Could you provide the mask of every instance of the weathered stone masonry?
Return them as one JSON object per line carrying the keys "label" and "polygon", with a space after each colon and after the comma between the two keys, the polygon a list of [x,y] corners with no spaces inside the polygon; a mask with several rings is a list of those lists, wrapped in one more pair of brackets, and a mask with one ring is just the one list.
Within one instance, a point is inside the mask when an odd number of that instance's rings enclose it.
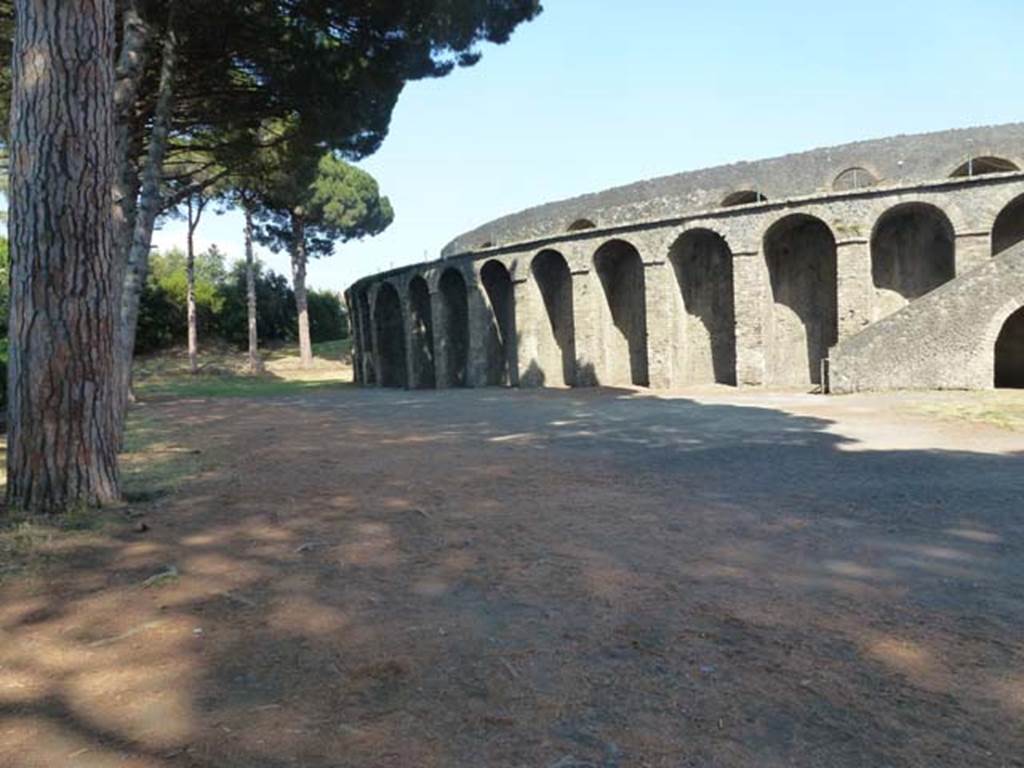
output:
{"label": "weathered stone masonry", "polygon": [[470,386],[647,386],[669,388],[716,383],[811,389],[827,377],[834,391],[883,388],[1024,386],[1024,287],[1024,123],[873,141],[668,177],[532,209],[494,221],[460,237],[446,247],[440,260],[394,270],[356,282],[346,294],[353,322],[356,380],[363,385],[418,388]]}

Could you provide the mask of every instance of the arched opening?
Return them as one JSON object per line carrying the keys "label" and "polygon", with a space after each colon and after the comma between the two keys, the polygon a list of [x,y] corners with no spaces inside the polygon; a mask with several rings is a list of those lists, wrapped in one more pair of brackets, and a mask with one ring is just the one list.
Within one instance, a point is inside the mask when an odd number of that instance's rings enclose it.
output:
{"label": "arched opening", "polygon": [[596,228],[596,224],[588,218],[581,218],[574,221],[567,229],[568,232],[573,232]]}
{"label": "arched opening", "polygon": [[368,293],[364,290],[358,294],[357,302],[362,332],[364,373],[364,385],[375,385],[377,380],[373,339],[374,334],[371,325]]}
{"label": "arched opening", "polygon": [[992,254],[997,255],[1024,240],[1024,194],[1009,203],[998,215],[994,224],[991,237]]}
{"label": "arched opening", "polygon": [[1007,388],[1024,389],[1024,306],[1012,314],[1004,324],[997,339],[995,347],[995,387],[1000,388]]}
{"label": "arched opening", "polygon": [[465,279],[459,270],[449,268],[442,274],[439,286],[442,299],[444,334],[441,341],[444,345],[446,367],[442,374],[441,382],[450,387],[463,387],[468,385],[469,326],[468,317],[468,300]]}
{"label": "arched opening", "polygon": [[408,386],[404,327],[401,303],[397,290],[391,283],[383,283],[378,289],[374,312],[379,346],[378,363],[378,374],[380,383],[383,387],[404,388]]}
{"label": "arched opening", "polygon": [[674,342],[675,362],[673,379],[676,384],[736,383],[736,352],[732,254],[723,236],[709,230],[697,229],[683,234],[670,249],[669,259],[674,271],[684,311],[681,320],[675,324]]}
{"label": "arched opening", "polygon": [[845,170],[836,177],[833,183],[833,189],[837,191],[846,191],[874,187],[877,183],[876,177],[869,171],[861,167],[853,167]]}
{"label": "arched opening", "polygon": [[875,308],[875,319],[881,319],[955,277],[955,239],[953,227],[944,213],[934,206],[920,203],[909,203],[892,208],[881,216],[875,227],[871,242],[872,277],[876,295]]}
{"label": "arched opening", "polygon": [[547,383],[552,385],[573,386],[576,378],[575,339],[572,278],[567,262],[561,254],[552,250],[545,250],[538,254],[531,263],[531,272],[542,299],[547,322],[540,322],[536,330],[537,347],[535,360],[531,362],[528,372],[530,384],[537,386]]}
{"label": "arched opening", "polygon": [[950,176],[954,178],[969,177],[991,174],[1011,172],[1019,170],[1016,164],[1003,158],[988,156],[972,158],[956,168]]}
{"label": "arched opening", "polygon": [[613,385],[649,386],[644,268],[640,255],[632,245],[620,240],[612,240],[601,246],[594,256],[594,266],[603,288],[607,310],[603,315],[602,327],[604,342],[605,363],[602,383]]}
{"label": "arched opening", "polygon": [[411,352],[414,376],[413,386],[420,388],[432,388],[436,385],[434,357],[433,326],[430,294],[426,280],[419,275],[410,280],[409,292],[411,319]]}
{"label": "arched opening", "polygon": [[486,379],[487,385],[504,386],[515,385],[516,376],[515,353],[516,336],[513,287],[510,275],[505,265],[494,259],[484,264],[480,273],[480,279],[487,296],[492,312],[487,341],[487,358]]}
{"label": "arched opening", "polygon": [[835,240],[829,227],[819,219],[803,214],[793,214],[777,222],[765,235],[764,248],[773,300],[766,339],[766,383],[779,386],[807,386],[821,383],[821,362],[838,339],[837,320],[837,261]]}
{"label": "arched opening", "polygon": [[730,207],[758,203],[767,201],[767,198],[763,194],[756,190],[740,190],[732,193],[725,197],[721,203],[721,207]]}

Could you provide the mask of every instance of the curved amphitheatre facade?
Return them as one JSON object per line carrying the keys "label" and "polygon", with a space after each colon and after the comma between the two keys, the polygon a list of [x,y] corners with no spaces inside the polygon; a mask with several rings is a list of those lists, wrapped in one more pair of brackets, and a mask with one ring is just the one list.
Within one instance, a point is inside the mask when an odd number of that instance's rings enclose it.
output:
{"label": "curved amphitheatre facade", "polygon": [[345,293],[353,321],[355,378],[363,385],[418,388],[470,386],[642,386],[676,388],[713,383],[843,391],[900,388],[1024,387],[1024,123],[878,140],[660,178],[531,209],[495,220],[451,241],[437,261],[408,266],[360,280]]}

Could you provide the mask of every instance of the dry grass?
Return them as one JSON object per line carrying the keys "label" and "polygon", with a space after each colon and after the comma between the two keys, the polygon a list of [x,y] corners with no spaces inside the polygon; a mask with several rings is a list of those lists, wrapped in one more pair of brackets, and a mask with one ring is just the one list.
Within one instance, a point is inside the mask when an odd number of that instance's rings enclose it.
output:
{"label": "dry grass", "polygon": [[915,395],[912,411],[944,419],[986,424],[1009,430],[1024,430],[1024,390],[998,390],[987,392],[938,392]]}
{"label": "dry grass", "polygon": [[181,349],[139,358],[135,367],[135,388],[140,397],[249,397],[272,396],[328,387],[339,387],[351,382],[350,342],[343,340],[314,345],[314,364],[308,368],[301,368],[296,345],[289,345],[263,351],[263,373],[255,375],[249,372],[247,353],[228,346],[204,348],[199,355],[199,374],[193,375],[189,372],[187,354]]}

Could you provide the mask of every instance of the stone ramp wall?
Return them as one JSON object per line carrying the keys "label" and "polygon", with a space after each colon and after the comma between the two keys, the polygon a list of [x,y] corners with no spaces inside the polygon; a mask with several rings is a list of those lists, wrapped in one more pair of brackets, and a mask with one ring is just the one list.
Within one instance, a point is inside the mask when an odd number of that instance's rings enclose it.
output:
{"label": "stone ramp wall", "polygon": [[994,386],[995,342],[1007,318],[1024,304],[1024,247],[1022,243],[949,282],[835,346],[829,356],[831,391],[835,393],[899,389],[986,389]]}

